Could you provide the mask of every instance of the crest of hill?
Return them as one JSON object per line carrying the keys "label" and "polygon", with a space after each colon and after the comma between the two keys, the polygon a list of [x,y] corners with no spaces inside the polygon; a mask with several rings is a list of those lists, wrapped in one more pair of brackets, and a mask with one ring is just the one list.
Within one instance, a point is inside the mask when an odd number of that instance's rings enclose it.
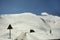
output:
{"label": "crest of hill", "polygon": [[10,16],[38,16],[33,13],[25,12],[27,13],[23,13],[15,14],[1,14],[0,17],[4,17],[5,15],[5,17]]}

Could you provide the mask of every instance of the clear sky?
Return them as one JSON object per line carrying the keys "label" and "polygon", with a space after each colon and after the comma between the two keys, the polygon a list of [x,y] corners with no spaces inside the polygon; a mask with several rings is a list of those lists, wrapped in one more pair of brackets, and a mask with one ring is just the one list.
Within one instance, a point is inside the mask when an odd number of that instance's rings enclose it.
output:
{"label": "clear sky", "polygon": [[0,14],[5,14],[16,13],[29,12],[36,13],[34,14],[40,15],[41,12],[47,12],[54,15],[59,15],[60,17],[60,0],[0,0]]}

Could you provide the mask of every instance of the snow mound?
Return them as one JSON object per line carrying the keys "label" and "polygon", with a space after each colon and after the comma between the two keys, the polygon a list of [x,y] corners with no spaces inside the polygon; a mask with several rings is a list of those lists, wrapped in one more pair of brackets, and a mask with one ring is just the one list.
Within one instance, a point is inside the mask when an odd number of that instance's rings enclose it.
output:
{"label": "snow mound", "polygon": [[46,12],[42,12],[41,15],[43,16],[45,16],[50,15]]}

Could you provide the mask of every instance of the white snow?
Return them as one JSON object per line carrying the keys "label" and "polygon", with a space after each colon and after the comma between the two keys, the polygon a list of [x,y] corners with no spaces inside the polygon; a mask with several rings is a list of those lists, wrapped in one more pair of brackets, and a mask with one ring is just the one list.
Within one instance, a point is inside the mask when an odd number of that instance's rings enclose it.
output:
{"label": "white snow", "polygon": [[43,16],[45,16],[50,15],[46,12],[42,12],[41,15]]}
{"label": "white snow", "polygon": [[[8,14],[0,15],[0,40],[16,40],[16,39],[20,40],[24,39],[22,40],[43,40],[47,39],[45,40],[52,39],[59,39],[60,37],[60,31],[59,33],[60,29],[60,17],[56,16],[51,16],[53,15],[49,16],[51,15],[46,16],[38,16],[32,13],[22,13],[20,14]],[[9,31],[8,29],[7,31],[7,28],[9,24],[11,24],[13,28],[12,31],[12,37],[13,38],[9,39],[9,33],[8,35]],[[30,29],[36,30],[35,31],[34,33],[30,33]],[[52,30],[52,34],[50,34],[50,30]],[[45,15],[45,13],[43,14]]]}

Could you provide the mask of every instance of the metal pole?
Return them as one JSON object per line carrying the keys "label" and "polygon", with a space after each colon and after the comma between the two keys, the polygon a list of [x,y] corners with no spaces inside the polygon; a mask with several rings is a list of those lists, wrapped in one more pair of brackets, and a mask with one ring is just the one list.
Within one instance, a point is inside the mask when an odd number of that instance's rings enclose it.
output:
{"label": "metal pole", "polygon": [[9,39],[11,39],[11,29],[9,29]]}

